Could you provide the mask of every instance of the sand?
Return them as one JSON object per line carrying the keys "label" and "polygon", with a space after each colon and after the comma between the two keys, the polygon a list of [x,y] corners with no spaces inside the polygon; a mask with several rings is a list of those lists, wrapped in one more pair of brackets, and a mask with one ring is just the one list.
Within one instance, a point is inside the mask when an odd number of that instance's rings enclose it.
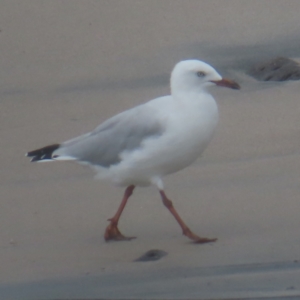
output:
{"label": "sand", "polygon": [[[300,1],[221,0],[107,1],[29,1],[2,0],[0,6],[1,137],[0,172],[1,217],[0,222],[0,299],[178,298],[220,299],[274,297],[300,297],[299,179],[300,175],[299,82],[271,83],[258,82],[244,73],[253,63],[279,55],[299,59]],[[134,241],[105,243],[102,236],[108,219],[115,213],[124,190],[93,179],[93,173],[90,169],[71,163],[32,164],[24,156],[26,151],[74,137],[90,130],[114,114],[168,92],[168,76],[176,61],[189,58],[201,59],[210,63],[223,74],[238,81],[242,87],[241,91],[217,88],[212,91],[219,105],[221,119],[216,135],[200,160],[190,167],[165,179],[166,191],[183,218],[198,235],[219,239],[214,245],[193,245],[181,234],[180,228],[162,204],[158,193],[153,187],[137,189],[125,210],[119,225],[124,234],[138,236]],[[156,262],[133,262],[150,248],[165,251],[169,254]]]}

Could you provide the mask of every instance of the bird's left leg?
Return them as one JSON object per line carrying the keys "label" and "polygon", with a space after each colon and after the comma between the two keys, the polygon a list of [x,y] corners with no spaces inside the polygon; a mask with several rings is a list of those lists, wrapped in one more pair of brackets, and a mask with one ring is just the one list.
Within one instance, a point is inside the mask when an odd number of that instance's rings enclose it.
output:
{"label": "bird's left leg", "polygon": [[121,203],[116,213],[112,218],[108,219],[110,222],[105,231],[104,238],[107,241],[112,240],[119,241],[130,240],[136,238],[134,237],[127,237],[122,234],[119,230],[117,224],[118,226],[119,219],[124,209],[127,202],[127,201],[132,194],[135,187],[134,185],[129,185],[126,189]]}
{"label": "bird's left leg", "polygon": [[174,207],[171,200],[168,199],[164,191],[160,189],[160,193],[163,203],[168,209],[174,217],[179,224],[182,230],[183,234],[192,240],[196,243],[207,243],[214,242],[218,239],[213,239],[200,237],[192,232],[187,225],[186,225],[177,212]]}

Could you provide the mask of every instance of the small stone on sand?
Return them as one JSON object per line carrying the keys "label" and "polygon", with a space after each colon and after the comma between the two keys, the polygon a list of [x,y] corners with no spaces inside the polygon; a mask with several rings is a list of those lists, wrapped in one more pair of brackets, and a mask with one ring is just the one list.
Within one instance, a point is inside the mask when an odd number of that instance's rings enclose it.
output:
{"label": "small stone on sand", "polygon": [[141,262],[150,261],[155,261],[160,259],[168,254],[168,253],[162,250],[153,249],[148,251],[137,259],[133,261],[143,261]]}

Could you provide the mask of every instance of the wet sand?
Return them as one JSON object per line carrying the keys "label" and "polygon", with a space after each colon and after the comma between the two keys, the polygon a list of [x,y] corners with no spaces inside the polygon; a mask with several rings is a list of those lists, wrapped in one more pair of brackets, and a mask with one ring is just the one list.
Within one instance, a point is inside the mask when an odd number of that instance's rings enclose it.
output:
{"label": "wet sand", "polygon": [[[299,102],[300,86],[298,81],[281,83],[259,82],[244,74],[249,66],[266,58],[282,55],[300,59],[300,42],[299,1],[214,0],[206,1],[75,1],[7,1],[1,1],[0,18],[1,125],[0,182],[1,211],[0,226],[0,294],[3,299],[156,298],[193,298],[210,299],[276,297],[300,296],[299,182],[300,176]],[[181,234],[180,228],[162,204],[158,193],[153,187],[137,189],[125,210],[119,225],[124,234],[137,236],[136,241],[117,243],[105,243],[102,236],[108,219],[114,214],[124,190],[93,179],[94,173],[87,168],[71,163],[32,164],[23,156],[26,151],[74,137],[92,129],[106,119],[123,110],[161,95],[167,94],[169,73],[177,61],[190,58],[201,59],[210,63],[223,74],[238,81],[242,87],[241,91],[217,88],[212,91],[218,103],[221,118],[217,133],[200,160],[190,167],[165,179],[166,191],[183,218],[198,235],[219,238],[213,245],[193,245]],[[151,248],[165,251],[169,254],[156,262],[132,262]]]}

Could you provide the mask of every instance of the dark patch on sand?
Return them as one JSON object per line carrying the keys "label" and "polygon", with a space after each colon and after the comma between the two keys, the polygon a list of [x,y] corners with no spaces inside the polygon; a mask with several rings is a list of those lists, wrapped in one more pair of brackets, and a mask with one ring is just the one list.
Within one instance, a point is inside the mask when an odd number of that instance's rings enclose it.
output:
{"label": "dark patch on sand", "polygon": [[288,58],[282,57],[277,57],[277,58],[265,61],[255,65],[249,70],[248,74],[260,81],[279,81],[296,80],[300,80],[300,65],[295,61]]}

